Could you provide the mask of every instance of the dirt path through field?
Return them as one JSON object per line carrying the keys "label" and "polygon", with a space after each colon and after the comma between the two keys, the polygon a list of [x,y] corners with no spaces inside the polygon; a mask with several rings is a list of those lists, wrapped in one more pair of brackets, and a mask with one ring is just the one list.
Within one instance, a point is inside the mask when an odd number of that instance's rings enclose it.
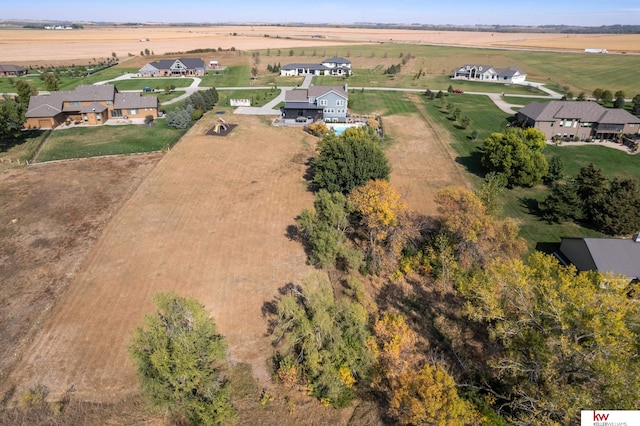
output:
{"label": "dirt path through field", "polygon": [[227,137],[204,136],[216,117],[207,117],[200,121],[174,149],[166,155],[110,223],[78,275],[60,300],[10,379],[22,389],[37,384],[47,385],[54,396],[74,385],[76,397],[88,400],[107,401],[120,398],[137,391],[137,380],[126,349],[134,328],[141,324],[143,315],[153,310],[152,297],[156,292],[175,290],[179,295],[192,296],[203,302],[216,319],[219,331],[228,338],[230,361],[250,363],[259,379],[267,380],[266,358],[271,352],[269,337],[265,337],[266,323],[260,314],[263,303],[273,298],[278,288],[290,282],[297,282],[309,272],[302,247],[286,237],[286,230],[301,209],[312,205],[312,195],[306,191],[304,162],[313,152],[313,139],[298,129],[273,128],[260,118],[233,116],[226,120],[239,126]]}
{"label": "dirt path through field", "polygon": [[437,191],[445,186],[458,185],[465,186],[469,184],[468,180],[461,165],[455,161],[457,155],[451,146],[450,134],[435,124],[424,110],[423,106],[415,94],[406,94],[407,99],[415,104],[418,113],[410,115],[396,115],[384,118],[384,123],[394,140],[394,145],[386,152],[392,165],[391,182],[393,186],[406,200],[410,208],[423,214],[432,215],[437,213],[434,198]]}

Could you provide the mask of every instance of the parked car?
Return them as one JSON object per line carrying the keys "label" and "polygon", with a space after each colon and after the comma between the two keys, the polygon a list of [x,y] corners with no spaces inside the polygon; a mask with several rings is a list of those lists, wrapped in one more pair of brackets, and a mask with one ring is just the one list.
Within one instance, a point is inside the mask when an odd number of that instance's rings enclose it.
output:
{"label": "parked car", "polygon": [[150,87],[144,87],[143,90],[143,92],[154,92],[154,89]]}
{"label": "parked car", "polygon": [[296,117],[295,121],[299,123],[305,123],[307,122],[307,118],[303,116],[300,116]]}
{"label": "parked car", "polygon": [[458,89],[454,89],[453,92],[453,93],[457,93],[460,94],[464,93],[463,90]]}

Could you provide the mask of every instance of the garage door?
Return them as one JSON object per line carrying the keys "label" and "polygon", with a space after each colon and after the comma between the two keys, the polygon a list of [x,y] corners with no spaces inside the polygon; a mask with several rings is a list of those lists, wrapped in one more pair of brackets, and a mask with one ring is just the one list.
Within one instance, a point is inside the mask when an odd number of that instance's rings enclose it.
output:
{"label": "garage door", "polygon": [[38,120],[38,127],[41,128],[51,128],[51,124],[50,120]]}

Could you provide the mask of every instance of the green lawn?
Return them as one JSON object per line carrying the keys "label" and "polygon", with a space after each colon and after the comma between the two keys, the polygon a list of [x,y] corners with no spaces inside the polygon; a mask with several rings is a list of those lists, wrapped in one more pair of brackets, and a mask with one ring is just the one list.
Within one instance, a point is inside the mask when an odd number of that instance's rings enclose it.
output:
{"label": "green lawn", "polygon": [[269,102],[279,95],[280,91],[279,89],[254,89],[244,90],[225,91],[219,91],[219,100],[218,105],[221,107],[225,107],[230,106],[229,99],[247,99],[251,100],[251,106],[260,107]]}
{"label": "green lawn", "polygon": [[106,125],[91,127],[79,127],[67,129],[61,129],[54,131],[36,161],[41,162],[64,159],[89,157],[105,155],[138,153],[162,150],[176,143],[186,131],[167,127],[164,120],[156,120],[154,126],[133,125],[113,126]]}
{"label": "green lawn", "polygon": [[416,111],[413,103],[407,101],[403,92],[391,91],[363,90],[350,90],[349,95],[349,111],[353,114],[361,114],[363,115],[375,113],[385,116],[399,114],[412,113]]}
{"label": "green lawn", "polygon": [[158,88],[161,90],[168,86],[174,86],[178,88],[190,86],[193,82],[193,78],[154,77],[156,78],[136,78],[118,81],[113,83],[119,91],[128,90],[141,90],[145,87]]}
{"label": "green lawn", "polygon": [[[462,114],[471,117],[472,123],[468,129],[463,129],[452,119],[451,114],[445,111],[439,99],[429,100],[424,97],[424,106],[432,118],[450,132],[455,141],[453,147],[459,155],[459,160],[474,177],[472,181],[476,185],[481,184],[484,170],[480,163],[481,157],[480,149],[485,138],[492,132],[500,132],[504,130],[510,116],[500,111],[489,98],[481,96],[452,96],[447,96],[446,101],[461,109]],[[547,197],[548,191],[547,186],[541,185],[534,188],[517,188],[505,190],[502,199],[503,213],[517,221],[521,230],[520,235],[526,239],[530,249],[548,250],[564,236],[602,236],[598,232],[584,228],[572,223],[549,224],[541,220],[534,214],[537,203]],[[634,178],[640,181],[640,156],[633,156],[620,151],[600,146],[572,146],[569,142],[559,146],[547,146],[544,151],[548,159],[557,155],[563,160],[566,175],[576,175],[581,167],[591,162],[603,170],[604,175],[609,178],[616,176]],[[468,137],[474,128],[480,135],[475,143]]]}
{"label": "green lawn", "polygon": [[250,78],[250,68],[247,66],[230,66],[222,71],[209,71],[206,76],[201,77],[202,81],[200,85],[202,87],[238,87],[249,86],[251,85]]}
{"label": "green lawn", "polygon": [[[126,73],[131,73],[138,72],[138,69],[130,68],[122,68],[115,66],[101,71],[86,77],[81,77],[73,78],[62,75],[59,82],[59,86],[60,90],[72,90],[79,85],[93,84],[97,82],[112,79]],[[18,77],[22,80],[26,81],[40,91],[46,91],[44,81],[37,76],[26,76],[24,77]],[[15,78],[0,78],[0,93],[11,93],[15,92],[15,88],[11,83],[16,81]]]}

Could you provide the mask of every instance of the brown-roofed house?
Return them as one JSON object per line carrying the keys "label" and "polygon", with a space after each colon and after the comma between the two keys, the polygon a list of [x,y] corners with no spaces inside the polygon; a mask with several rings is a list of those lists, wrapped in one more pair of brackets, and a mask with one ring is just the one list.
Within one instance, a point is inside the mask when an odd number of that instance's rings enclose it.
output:
{"label": "brown-roofed house", "polygon": [[550,139],[554,137],[568,138],[608,140],[615,140],[622,136],[640,135],[640,119],[627,111],[622,109],[615,109],[605,108],[594,102],[558,101],[550,101],[545,103],[533,102],[518,111],[516,116],[518,121],[526,126],[533,127],[541,131]]}
{"label": "brown-roofed house", "polygon": [[121,93],[112,85],[82,85],[71,91],[61,91],[53,92],[49,95],[31,96],[26,116],[25,128],[53,128],[67,121],[80,121],[90,125],[102,124],[112,118],[126,117],[131,118],[143,118],[149,115],[157,118],[158,112],[158,101],[156,96],[142,96],[138,93]]}

